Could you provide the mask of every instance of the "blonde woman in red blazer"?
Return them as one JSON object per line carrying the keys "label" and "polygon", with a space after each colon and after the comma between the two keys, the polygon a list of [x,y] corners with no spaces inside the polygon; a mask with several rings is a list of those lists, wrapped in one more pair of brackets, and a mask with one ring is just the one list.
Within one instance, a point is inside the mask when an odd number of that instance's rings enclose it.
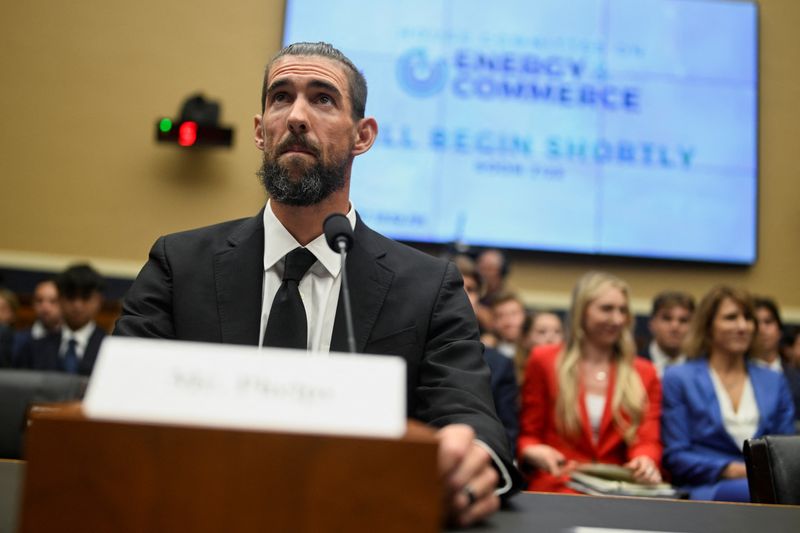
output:
{"label": "blonde woman in red blazer", "polygon": [[521,431],[518,445],[520,465],[534,467],[528,490],[555,492],[573,492],[565,486],[571,470],[581,463],[596,462],[623,465],[630,468],[636,480],[646,483],[660,483],[661,445],[659,435],[661,388],[655,369],[649,361],[636,356],[631,330],[632,317],[629,307],[629,291],[626,283],[610,274],[592,271],[580,279],[573,293],[566,344],[536,347],[528,362],[522,394]]}

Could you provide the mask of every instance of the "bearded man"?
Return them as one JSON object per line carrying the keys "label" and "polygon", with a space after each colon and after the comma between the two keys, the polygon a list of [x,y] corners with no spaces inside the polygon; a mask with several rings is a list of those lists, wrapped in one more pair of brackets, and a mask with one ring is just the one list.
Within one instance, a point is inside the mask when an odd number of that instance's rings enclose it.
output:
{"label": "bearded man", "polygon": [[[284,48],[267,65],[262,90],[262,111],[254,120],[255,144],[263,153],[263,164],[258,174],[270,198],[258,216],[162,237],[154,244],[147,262],[126,297],[114,334],[222,343],[294,347],[320,352],[348,350],[343,306],[340,299],[340,257],[326,245],[322,223],[332,213],[345,213],[354,231],[355,243],[348,256],[347,273],[350,285],[357,352],[403,356],[407,364],[407,414],[438,429],[440,474],[447,480],[449,512],[455,523],[466,525],[485,518],[499,507],[499,495],[509,495],[519,486],[504,430],[493,409],[488,369],[483,361],[476,320],[462,287],[462,279],[453,264],[429,256],[377,234],[362,222],[348,198],[353,159],[371,148],[378,131],[376,119],[365,116],[367,89],[364,77],[347,57],[327,43],[297,43]],[[292,290],[299,291],[306,320],[285,320],[283,304]],[[285,288],[293,280],[295,289]]]}

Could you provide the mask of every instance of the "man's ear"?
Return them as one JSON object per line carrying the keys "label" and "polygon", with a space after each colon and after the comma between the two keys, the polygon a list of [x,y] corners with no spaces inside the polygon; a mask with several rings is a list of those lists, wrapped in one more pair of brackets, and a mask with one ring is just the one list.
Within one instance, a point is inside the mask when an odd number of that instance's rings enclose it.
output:
{"label": "man's ear", "polygon": [[265,138],[264,131],[262,125],[262,115],[255,115],[254,120],[254,140],[255,144],[259,150],[263,151],[265,146]]}
{"label": "man's ear", "polygon": [[378,128],[377,121],[371,117],[367,117],[359,120],[356,126],[356,141],[353,148],[352,153],[353,156],[359,155],[369,150],[374,143],[378,133]]}

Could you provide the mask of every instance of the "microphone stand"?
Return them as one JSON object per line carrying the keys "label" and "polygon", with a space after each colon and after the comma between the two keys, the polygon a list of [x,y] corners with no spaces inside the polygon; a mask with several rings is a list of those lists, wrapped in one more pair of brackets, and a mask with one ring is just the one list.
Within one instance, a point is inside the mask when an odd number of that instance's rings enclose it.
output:
{"label": "microphone stand", "polygon": [[342,291],[345,308],[346,325],[347,333],[347,337],[349,352],[355,354],[356,352],[356,347],[350,298],[348,280],[346,270],[347,247],[347,243],[345,239],[338,239],[337,242],[341,259]]}

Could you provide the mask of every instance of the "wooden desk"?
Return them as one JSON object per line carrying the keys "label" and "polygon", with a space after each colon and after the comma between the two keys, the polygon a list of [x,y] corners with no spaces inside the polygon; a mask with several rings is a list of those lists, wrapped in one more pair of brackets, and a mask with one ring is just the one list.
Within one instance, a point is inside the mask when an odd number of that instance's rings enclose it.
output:
{"label": "wooden desk", "polygon": [[[515,533],[519,532],[556,533],[570,532],[576,526],[635,529],[657,531],[720,533],[746,533],[759,532],[768,533],[797,532],[800,527],[800,507],[677,501],[522,493],[513,498],[510,508],[502,511],[492,517],[487,524],[466,531],[470,533]],[[20,461],[0,461],[0,533],[13,533],[18,520],[17,516],[25,463]]]}
{"label": "wooden desk", "polygon": [[695,533],[797,533],[800,529],[800,507],[649,499],[612,497],[578,496],[534,493],[521,493],[511,500],[510,509],[504,510],[492,517],[488,523],[480,527],[469,530],[470,533],[486,532],[521,533],[568,533],[578,526],[587,527],[669,532]]}

